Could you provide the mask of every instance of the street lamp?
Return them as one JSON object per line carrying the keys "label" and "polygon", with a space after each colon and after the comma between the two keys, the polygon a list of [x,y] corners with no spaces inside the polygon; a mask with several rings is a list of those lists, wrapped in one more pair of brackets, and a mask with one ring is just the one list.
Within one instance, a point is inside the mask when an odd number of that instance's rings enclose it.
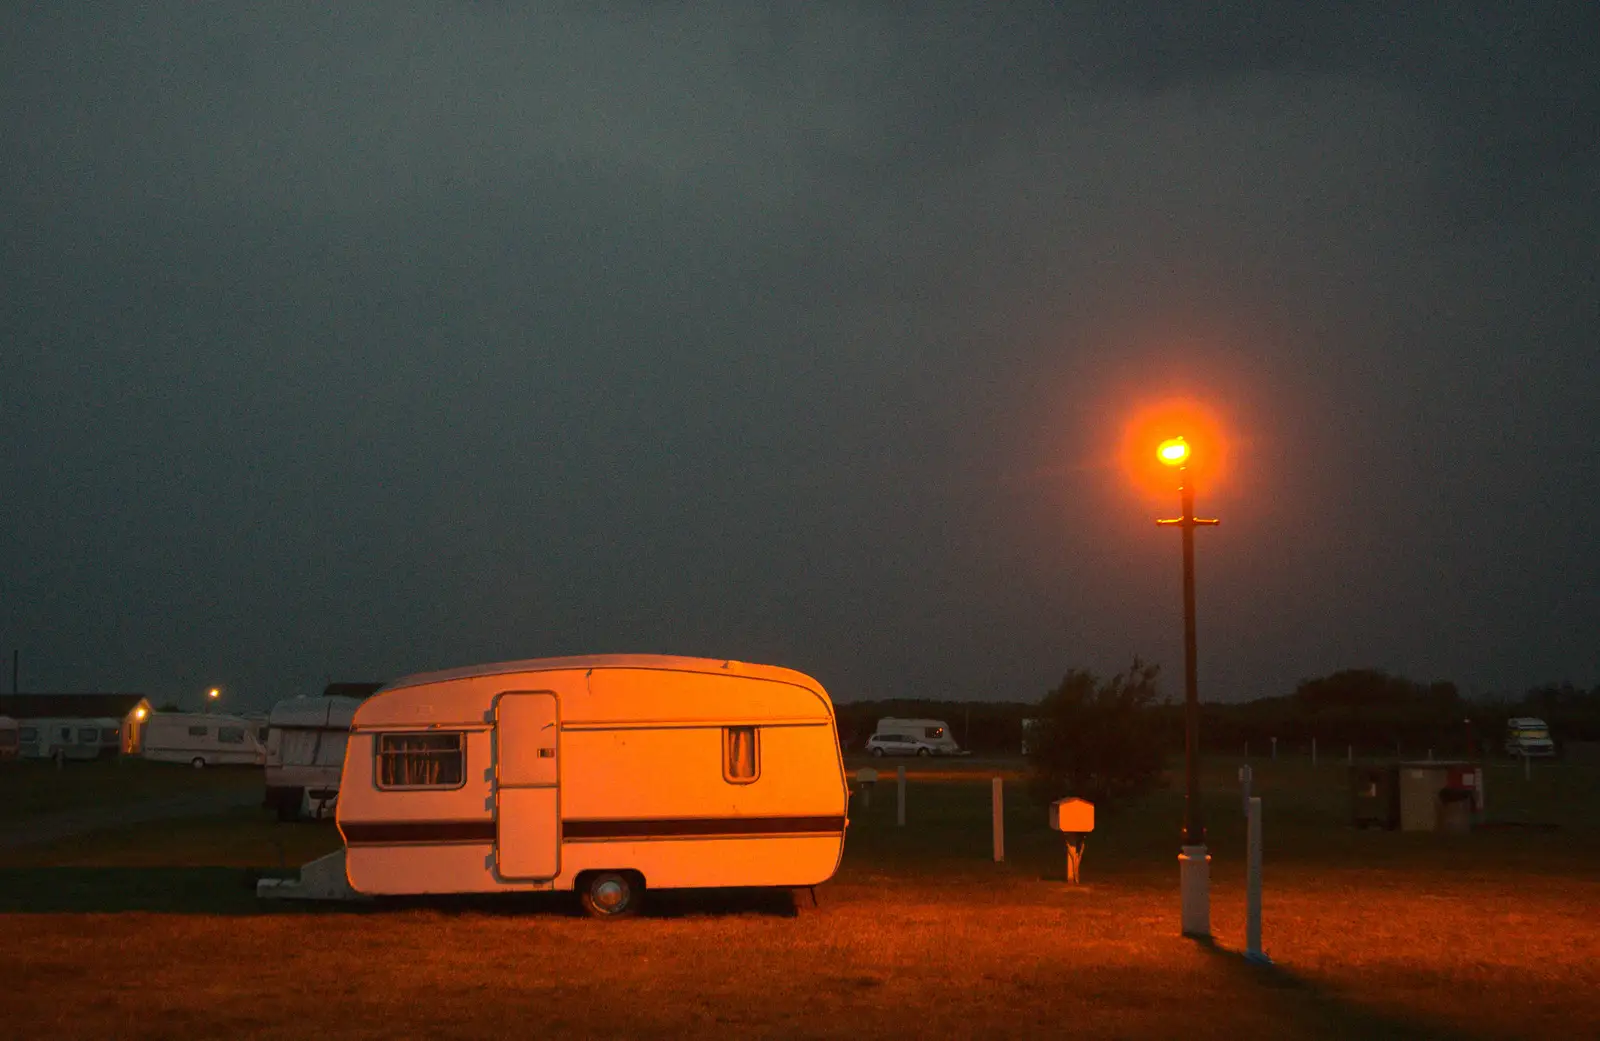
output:
{"label": "street lamp", "polygon": [[217,701],[220,695],[220,688],[212,687],[207,693],[207,711],[210,712],[210,706]]}
{"label": "street lamp", "polygon": [[1157,520],[1158,525],[1177,525],[1182,531],[1182,583],[1185,637],[1186,796],[1182,850],[1180,854],[1181,930],[1184,936],[1205,939],[1211,936],[1209,912],[1209,857],[1206,846],[1199,786],[1198,710],[1193,528],[1219,524],[1217,519],[1202,519],[1194,517],[1194,488],[1188,468],[1192,448],[1183,437],[1175,437],[1162,442],[1156,450],[1160,463],[1178,470],[1182,517]]}

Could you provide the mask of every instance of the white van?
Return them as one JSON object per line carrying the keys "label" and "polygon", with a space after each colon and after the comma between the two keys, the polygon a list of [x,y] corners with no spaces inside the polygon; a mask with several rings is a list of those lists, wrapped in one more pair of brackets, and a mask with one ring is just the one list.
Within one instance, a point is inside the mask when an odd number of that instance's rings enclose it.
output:
{"label": "white van", "polygon": [[267,803],[285,820],[303,816],[318,818],[331,814],[339,789],[348,736],[360,698],[337,696],[300,696],[278,702],[269,713],[264,770]]}
{"label": "white van", "polygon": [[1542,719],[1530,717],[1516,717],[1508,720],[1505,747],[1506,754],[1515,757],[1550,757],[1555,755],[1555,747],[1546,724]]}
{"label": "white van", "polygon": [[245,717],[210,713],[158,713],[151,714],[144,726],[142,756],[151,761],[185,763],[197,768],[218,765],[263,765],[265,758],[265,749],[261,737],[262,724],[260,720]]}
{"label": "white van", "polygon": [[879,720],[875,732],[867,741],[866,748],[873,756],[894,755],[957,755],[964,754],[950,733],[948,725],[943,720],[886,717]]}
{"label": "white van", "polygon": [[385,686],[355,710],[335,817],[346,849],[305,866],[298,882],[263,879],[257,891],[264,896],[349,898],[360,895],[577,890],[588,913],[605,918],[636,910],[646,887],[810,887],[832,878],[843,851],[848,792],[831,701],[816,680],[788,669],[735,662],[652,655],[605,655],[502,663],[410,677]]}

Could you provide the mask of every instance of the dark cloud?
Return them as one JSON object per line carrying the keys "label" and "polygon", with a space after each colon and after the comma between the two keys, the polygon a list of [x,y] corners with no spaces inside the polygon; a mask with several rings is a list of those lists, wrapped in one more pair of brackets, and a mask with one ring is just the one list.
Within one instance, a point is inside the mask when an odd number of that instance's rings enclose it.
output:
{"label": "dark cloud", "polygon": [[1135,651],[1176,666],[1176,547],[1108,462],[1127,413],[1163,393],[1202,395],[1231,415],[1241,447],[1234,479],[1210,496],[1228,523],[1201,536],[1204,688],[1222,697],[1278,692],[1302,676],[1367,663],[1480,689],[1599,676],[1597,575],[1582,518],[1597,404],[1594,174],[1600,116],[1593,5],[1473,6],[1399,15],[1379,7],[1013,5],[906,9],[412,4],[372,14],[217,5],[109,11],[16,7],[3,17],[4,363],[8,489],[0,635],[23,650],[26,686],[194,691],[219,681],[260,702],[322,683],[497,658],[599,650],[658,650],[778,661],[812,671],[845,697],[911,693],[1029,698],[1068,665],[1115,668]]}

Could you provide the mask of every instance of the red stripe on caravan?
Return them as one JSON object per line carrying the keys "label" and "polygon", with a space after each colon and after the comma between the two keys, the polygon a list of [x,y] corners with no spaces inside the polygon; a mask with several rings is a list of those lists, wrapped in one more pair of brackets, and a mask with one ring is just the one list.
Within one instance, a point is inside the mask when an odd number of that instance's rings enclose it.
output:
{"label": "red stripe on caravan", "polygon": [[[669,818],[613,820],[563,820],[562,835],[564,840],[687,838],[837,834],[845,830],[844,816],[785,817]],[[348,846],[442,843],[487,843],[496,840],[495,819],[437,821],[376,821],[344,822],[341,827]]]}
{"label": "red stripe on caravan", "polygon": [[807,816],[803,817],[746,817],[607,820],[563,820],[562,834],[564,840],[701,837],[768,835],[836,834],[844,831],[844,816]]}
{"label": "red stripe on caravan", "polygon": [[422,821],[383,821],[343,822],[341,826],[347,845],[380,845],[422,843],[435,843],[492,842],[496,834],[495,820],[490,819],[476,820]]}

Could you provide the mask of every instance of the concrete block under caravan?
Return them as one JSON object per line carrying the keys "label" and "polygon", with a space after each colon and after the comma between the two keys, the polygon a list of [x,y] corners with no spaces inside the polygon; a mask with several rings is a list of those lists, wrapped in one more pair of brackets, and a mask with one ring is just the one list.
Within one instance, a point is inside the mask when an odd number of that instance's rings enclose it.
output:
{"label": "concrete block under caravan", "polygon": [[502,663],[408,677],[382,688],[355,709],[338,792],[336,820],[345,844],[342,867],[352,892],[370,896],[576,890],[589,913],[605,918],[635,911],[647,889],[718,887],[812,887],[833,877],[842,853],[849,794],[831,701],[816,680],[792,670],[738,662],[651,655],[610,655]]}

